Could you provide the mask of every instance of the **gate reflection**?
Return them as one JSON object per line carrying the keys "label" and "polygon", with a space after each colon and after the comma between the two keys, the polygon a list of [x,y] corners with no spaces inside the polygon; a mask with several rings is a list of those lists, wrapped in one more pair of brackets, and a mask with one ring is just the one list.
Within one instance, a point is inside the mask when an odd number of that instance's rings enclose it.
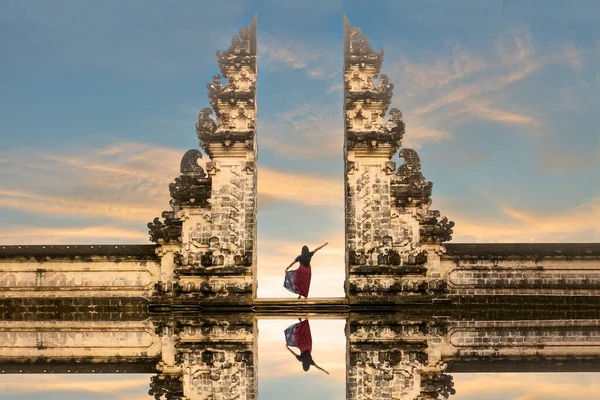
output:
{"label": "gate reflection", "polygon": [[[118,316],[79,318],[54,314],[49,318],[14,313],[0,322],[0,370],[5,374],[50,373],[152,373],[147,398],[164,399],[251,399],[284,396],[294,393],[302,397],[339,398],[345,394],[346,399],[448,399],[461,389],[454,384],[453,374],[483,372],[598,372],[600,365],[600,317],[597,310],[498,310],[449,311],[444,317],[425,310],[372,314],[368,313],[308,314],[301,315],[205,314],[156,315],[123,313]],[[20,398],[9,391],[8,398]]]}

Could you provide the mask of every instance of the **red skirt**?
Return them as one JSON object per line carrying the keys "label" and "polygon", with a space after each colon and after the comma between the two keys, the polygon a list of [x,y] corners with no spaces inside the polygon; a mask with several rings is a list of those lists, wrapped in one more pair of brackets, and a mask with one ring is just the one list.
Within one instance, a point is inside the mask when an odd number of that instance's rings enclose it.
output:
{"label": "red skirt", "polygon": [[299,268],[296,271],[294,278],[294,287],[301,296],[307,297],[309,291],[311,279],[311,269],[310,265],[306,266],[301,264]]}
{"label": "red skirt", "polygon": [[303,320],[305,321],[300,322],[296,328],[294,334],[294,338],[296,343],[296,347],[298,347],[301,353],[307,351],[312,351],[312,339],[311,332],[308,320]]}

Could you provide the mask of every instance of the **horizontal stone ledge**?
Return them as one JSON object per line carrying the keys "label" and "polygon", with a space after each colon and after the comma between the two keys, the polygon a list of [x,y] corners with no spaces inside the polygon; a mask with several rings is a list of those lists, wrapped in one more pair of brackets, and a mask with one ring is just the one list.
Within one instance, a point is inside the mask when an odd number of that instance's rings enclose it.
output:
{"label": "horizontal stone ledge", "polygon": [[154,357],[150,357],[142,360],[135,358],[128,358],[129,361],[116,360],[114,361],[90,362],[77,359],[69,360],[61,360],[39,359],[35,361],[25,360],[15,360],[11,362],[0,362],[0,374],[39,373],[139,373],[157,373],[156,365],[161,359]]}
{"label": "horizontal stone ledge", "polygon": [[252,276],[252,266],[242,267],[228,267],[210,266],[212,267],[190,268],[178,268],[174,270],[175,273],[182,276],[200,276],[204,277],[217,276],[225,276],[230,275],[235,277]]}
{"label": "horizontal stone ledge", "polygon": [[350,276],[355,275],[384,275],[399,276],[412,275],[423,276],[426,274],[427,270],[424,266],[389,266],[385,265],[377,266],[362,266],[350,265]]}
{"label": "horizontal stone ledge", "polygon": [[28,298],[8,298],[0,299],[0,320],[9,321],[44,321],[49,320],[66,321],[143,321],[149,317],[149,300],[141,297],[130,298],[124,297],[94,297],[76,298],[72,297],[60,298]]}
{"label": "horizontal stone ledge", "polygon": [[447,243],[443,245],[447,251],[443,258],[457,258],[462,260],[470,258],[481,259],[501,259],[506,258],[529,259],[537,259],[549,257],[585,257],[600,258],[600,243],[479,243],[475,244],[471,243]]}
{"label": "horizontal stone ledge", "polygon": [[[385,314],[382,324],[404,324],[424,318],[445,321],[450,319],[469,320],[491,319],[495,320],[580,319],[600,319],[600,298],[585,298],[569,302],[551,302],[546,299],[539,301],[520,297],[514,302],[509,295],[502,299],[479,298],[474,301],[462,301],[431,297],[386,299],[370,298],[276,299],[266,298],[252,300],[250,296],[240,298],[203,298],[201,302],[195,295],[183,298],[166,298],[134,299],[130,298],[42,299],[16,298],[0,300],[0,321],[80,321],[87,322],[116,321],[142,321],[150,317],[167,316],[171,313],[187,314],[191,318],[201,315],[205,318],[221,316],[265,316],[288,315],[296,318],[300,315],[334,315],[357,321],[366,321],[375,316],[380,319]],[[529,305],[525,310],[523,304]]]}
{"label": "horizontal stone ledge", "polygon": [[428,347],[426,342],[421,342],[402,340],[382,340],[374,338],[367,338],[363,340],[352,339],[350,346],[350,353],[359,353],[371,351],[382,353],[387,352],[398,352],[403,351],[407,352],[416,351],[425,351]]}
{"label": "horizontal stone ledge", "polygon": [[467,358],[458,360],[445,360],[448,365],[446,373],[476,373],[513,372],[600,372],[600,359],[594,358],[590,359],[578,358],[557,358],[553,359],[537,357],[532,359],[519,356],[519,358],[511,359],[494,359],[490,357],[484,357],[472,359]]}
{"label": "horizontal stone ledge", "polygon": [[40,259],[66,259],[100,257],[106,257],[111,259],[122,258],[129,258],[137,260],[159,260],[156,251],[157,245],[149,244],[151,245],[8,245],[0,246],[0,260],[13,258]]}
{"label": "horizontal stone ledge", "polygon": [[536,306],[558,306],[562,305],[573,306],[600,306],[600,295],[559,295],[519,294],[493,295],[480,294],[476,295],[451,295],[447,297],[452,304],[463,305],[499,305],[522,306],[527,305],[527,307]]}

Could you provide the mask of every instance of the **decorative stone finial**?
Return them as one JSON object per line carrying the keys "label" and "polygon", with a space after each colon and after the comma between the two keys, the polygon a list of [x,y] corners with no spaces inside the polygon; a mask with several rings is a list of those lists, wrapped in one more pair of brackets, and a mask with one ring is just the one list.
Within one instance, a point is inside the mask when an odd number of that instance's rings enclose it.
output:
{"label": "decorative stone finial", "polygon": [[207,86],[209,102],[216,116],[216,120],[212,120],[210,108],[203,109],[199,114],[196,130],[202,147],[210,157],[214,152],[214,148],[222,146],[227,149],[231,148],[235,143],[243,143],[251,148],[255,147],[256,95],[257,63],[257,25],[255,16],[249,27],[240,29],[239,33],[232,38],[231,45],[225,50],[216,52],[218,62],[221,73],[214,75],[211,81]]}
{"label": "decorative stone finial", "polygon": [[171,196],[175,205],[179,206],[186,205],[195,205],[201,207],[207,207],[207,201],[211,195],[211,190],[210,179],[201,167],[197,162],[202,156],[199,150],[193,149],[185,153],[182,159],[180,169],[181,173],[180,177],[176,178],[174,183],[169,184],[169,188]]}
{"label": "decorative stone finial", "polygon": [[375,52],[369,44],[368,39],[359,28],[352,28],[348,20],[344,15],[344,79],[345,85],[344,100],[346,123],[346,148],[364,149],[366,153],[378,149],[391,157],[401,144],[401,140],[404,134],[404,125],[401,112],[397,109],[391,109],[391,119],[386,120],[385,114],[391,102],[394,85],[390,83],[387,75],[379,73],[383,61],[384,51]]}

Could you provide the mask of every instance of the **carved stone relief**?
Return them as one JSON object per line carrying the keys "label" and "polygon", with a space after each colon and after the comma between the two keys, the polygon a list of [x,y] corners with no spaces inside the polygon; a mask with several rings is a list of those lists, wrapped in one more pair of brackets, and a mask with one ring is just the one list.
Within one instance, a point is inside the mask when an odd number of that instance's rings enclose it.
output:
{"label": "carved stone relief", "polygon": [[190,150],[184,156],[181,163],[181,175],[169,186],[173,211],[163,213],[164,222],[157,218],[149,224],[151,239],[159,244],[180,243],[180,249],[174,251],[173,259],[175,264],[173,281],[163,282],[160,288],[180,292],[225,296],[253,291],[253,277],[255,266],[256,202],[256,148],[255,144],[256,96],[256,18],[249,28],[243,28],[232,38],[231,47],[216,53],[221,74],[215,74],[207,87],[210,107],[199,112],[196,130],[201,146],[211,159],[206,164],[207,174],[198,162],[202,155],[199,150]]}
{"label": "carved stone relief", "polygon": [[386,75],[380,74],[384,53],[373,50],[366,37],[359,28],[353,28],[345,19],[344,36],[344,71],[345,92],[344,96],[346,185],[346,241],[350,274],[348,285],[352,295],[395,291],[408,294],[430,294],[432,289],[439,291],[438,284],[428,285],[428,254],[435,250],[431,246],[451,239],[453,223],[446,218],[440,218],[439,211],[429,211],[432,182],[426,182],[420,171],[421,164],[417,153],[411,149],[402,149],[398,155],[405,161],[395,172],[395,163],[390,160],[399,148],[405,131],[405,126],[401,110],[391,108],[389,120],[385,116],[392,99],[393,86]]}

